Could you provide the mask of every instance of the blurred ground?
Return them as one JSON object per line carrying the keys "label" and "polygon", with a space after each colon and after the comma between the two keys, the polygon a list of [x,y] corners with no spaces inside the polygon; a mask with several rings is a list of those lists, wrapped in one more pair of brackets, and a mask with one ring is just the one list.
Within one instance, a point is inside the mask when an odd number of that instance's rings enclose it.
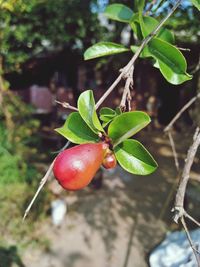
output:
{"label": "blurred ground", "polygon": [[[173,203],[172,200],[164,211],[164,205],[170,190],[176,178],[176,172],[172,154],[167,137],[163,136],[162,131],[143,131],[143,135],[138,137],[142,142],[150,151],[158,162],[159,166],[158,170],[154,174],[145,177],[135,176],[127,173],[118,167],[113,172],[103,171],[104,178],[103,187],[99,190],[88,188],[79,192],[63,192],[68,202],[68,212],[63,225],[59,228],[55,228],[51,223],[50,218],[44,220],[42,225],[37,226],[36,235],[48,239],[48,245],[43,249],[36,246],[29,246],[21,252],[21,257],[16,253],[18,261],[14,263],[21,267],[103,267],[144,267],[148,266],[148,254],[164,237],[168,230],[177,228],[171,221],[172,214],[170,212]],[[183,139],[183,134],[175,134],[175,140],[178,145],[179,159],[184,159],[187,146],[191,141],[191,135]],[[198,214],[198,208],[199,204],[196,200],[191,198],[194,194],[190,194],[187,200],[191,203],[188,206],[194,216]],[[200,168],[196,160],[192,174],[193,178],[198,179]],[[37,223],[29,218],[26,222],[28,224],[33,224]],[[14,261],[9,265],[2,265],[0,260],[0,267],[11,267]],[[194,190],[191,183],[190,189]],[[163,218],[160,217],[163,212]]]}

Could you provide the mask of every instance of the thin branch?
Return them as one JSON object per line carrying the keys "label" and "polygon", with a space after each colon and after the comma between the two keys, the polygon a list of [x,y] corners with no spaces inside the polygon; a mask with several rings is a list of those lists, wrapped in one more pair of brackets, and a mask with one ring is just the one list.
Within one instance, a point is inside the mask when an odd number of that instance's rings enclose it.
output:
{"label": "thin branch", "polygon": [[113,90],[118,84],[122,78],[126,77],[126,76],[130,70],[131,66],[133,66],[135,62],[144,48],[159,31],[165,23],[174,12],[180,4],[182,0],[178,0],[174,5],[167,15],[163,18],[154,30],[144,39],[134,55],[128,63],[122,70],[120,74],[117,78],[104,94],[99,100],[96,104],[96,109],[100,108],[99,107]]}
{"label": "thin branch", "polygon": [[69,147],[67,146],[69,146],[71,142],[68,140],[66,144],[59,150],[58,150],[50,153],[55,154],[57,154],[61,152],[67,148]]}
{"label": "thin branch", "polygon": [[178,47],[176,48],[182,51],[185,51],[190,52],[192,50],[189,48]]}
{"label": "thin branch", "polygon": [[187,184],[190,177],[190,171],[198,148],[200,144],[200,130],[198,126],[194,135],[194,139],[192,144],[189,149],[187,155],[184,168],[182,174],[178,188],[176,195],[174,209],[175,214],[174,217],[174,221],[177,223],[180,218],[184,215],[184,201],[186,189]]}
{"label": "thin branch", "polygon": [[173,154],[174,158],[175,164],[177,171],[179,171],[179,163],[177,154],[174,141],[172,135],[170,131],[168,131],[168,135],[172,149]]}
{"label": "thin branch", "polygon": [[23,222],[24,221],[30,210],[33,204],[40,192],[43,187],[47,181],[50,175],[53,168],[53,167],[55,160],[54,158],[54,160],[51,164],[45,175],[42,179],[38,188],[35,194],[30,203],[25,211],[23,218]]}
{"label": "thin branch", "polygon": [[181,217],[181,222],[183,226],[186,233],[187,238],[189,242],[195,256],[197,263],[197,267],[200,267],[200,262],[199,251],[198,251],[193,243],[193,242],[188,229],[186,224],[185,221],[184,217]]}
{"label": "thin branch", "polygon": [[200,99],[200,93],[199,93],[194,97],[187,103],[183,106],[183,107],[176,115],[166,127],[165,126],[164,132],[166,132],[170,130],[174,124],[179,118],[185,110],[187,110],[199,97]]}
{"label": "thin branch", "polygon": [[78,111],[79,110],[75,107],[66,102],[62,102],[55,100],[55,102],[59,104],[63,107],[67,109],[70,109],[74,111]]}
{"label": "thin branch", "polygon": [[129,111],[131,111],[131,101],[132,99],[130,90],[129,89],[127,96],[128,110]]}
{"label": "thin branch", "polygon": [[98,101],[96,104],[95,108],[98,109],[99,107],[110,94],[113,90],[118,84],[121,80],[124,74],[122,71],[120,74],[110,87],[109,87],[103,95]]}
{"label": "thin branch", "polygon": [[186,212],[185,211],[185,215],[184,213],[185,217],[187,217],[189,219],[199,227],[200,227],[200,223],[191,216]]}

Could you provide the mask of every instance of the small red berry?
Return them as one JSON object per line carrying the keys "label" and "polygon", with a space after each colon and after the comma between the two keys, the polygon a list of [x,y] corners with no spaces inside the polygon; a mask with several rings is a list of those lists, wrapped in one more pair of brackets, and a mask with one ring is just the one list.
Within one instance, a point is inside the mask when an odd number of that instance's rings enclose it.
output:
{"label": "small red berry", "polygon": [[115,155],[112,153],[111,154],[107,154],[104,159],[103,162],[103,164],[101,164],[105,167],[104,168],[108,169],[115,168],[117,163]]}

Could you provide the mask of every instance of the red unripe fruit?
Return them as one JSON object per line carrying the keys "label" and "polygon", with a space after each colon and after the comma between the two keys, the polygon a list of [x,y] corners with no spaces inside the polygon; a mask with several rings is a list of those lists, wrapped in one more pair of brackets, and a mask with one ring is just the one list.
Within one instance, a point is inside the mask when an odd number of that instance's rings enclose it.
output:
{"label": "red unripe fruit", "polygon": [[113,153],[111,154],[107,154],[104,159],[103,162],[103,164],[101,164],[105,167],[104,168],[108,169],[115,168],[117,163],[115,155]]}
{"label": "red unripe fruit", "polygon": [[104,150],[103,143],[98,143],[94,144],[90,143],[88,144],[82,144],[63,151],[57,157],[54,164],[53,171],[56,178],[62,187],[68,190],[78,190],[88,185],[101,165],[103,160]]}

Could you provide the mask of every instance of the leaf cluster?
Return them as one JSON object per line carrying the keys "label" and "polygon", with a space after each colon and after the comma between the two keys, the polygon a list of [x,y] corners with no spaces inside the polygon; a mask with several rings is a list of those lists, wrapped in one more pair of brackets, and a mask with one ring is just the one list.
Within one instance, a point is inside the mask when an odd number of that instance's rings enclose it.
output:
{"label": "leaf cluster", "polygon": [[61,128],[57,128],[56,131],[70,141],[76,144],[93,143],[102,142],[102,137],[110,140],[112,149],[120,165],[126,170],[131,173],[141,175],[146,175],[152,173],[157,168],[157,164],[150,154],[141,143],[134,139],[129,139],[150,123],[150,117],[145,113],[140,111],[136,111],[121,113],[121,110],[118,108],[115,110],[105,107],[100,110],[99,117],[96,112],[93,93],[90,89],[81,94],[78,100],[78,112],[74,112],[69,115],[65,123]]}
{"label": "leaf cluster", "polygon": [[[184,56],[180,50],[175,46],[175,40],[173,32],[163,26],[147,45],[143,51],[140,55],[141,58],[149,58],[153,62],[153,66],[159,69],[163,76],[169,83],[177,85],[191,79],[193,77],[187,73],[187,63]],[[145,1],[138,1],[136,7],[137,5],[137,10],[135,12],[127,6],[123,4],[118,3],[112,4],[107,6],[104,12],[104,15],[111,20],[127,24],[130,26],[139,43],[150,34],[152,33],[159,24],[159,21],[151,16],[145,15],[144,11],[145,5]],[[135,53],[140,46],[134,45],[130,45],[130,47],[126,47],[121,44],[110,42],[103,42],[101,41],[88,48],[85,52],[84,55],[85,60],[116,54],[123,53],[130,51]],[[199,9],[199,1],[196,0],[191,2]]]}

